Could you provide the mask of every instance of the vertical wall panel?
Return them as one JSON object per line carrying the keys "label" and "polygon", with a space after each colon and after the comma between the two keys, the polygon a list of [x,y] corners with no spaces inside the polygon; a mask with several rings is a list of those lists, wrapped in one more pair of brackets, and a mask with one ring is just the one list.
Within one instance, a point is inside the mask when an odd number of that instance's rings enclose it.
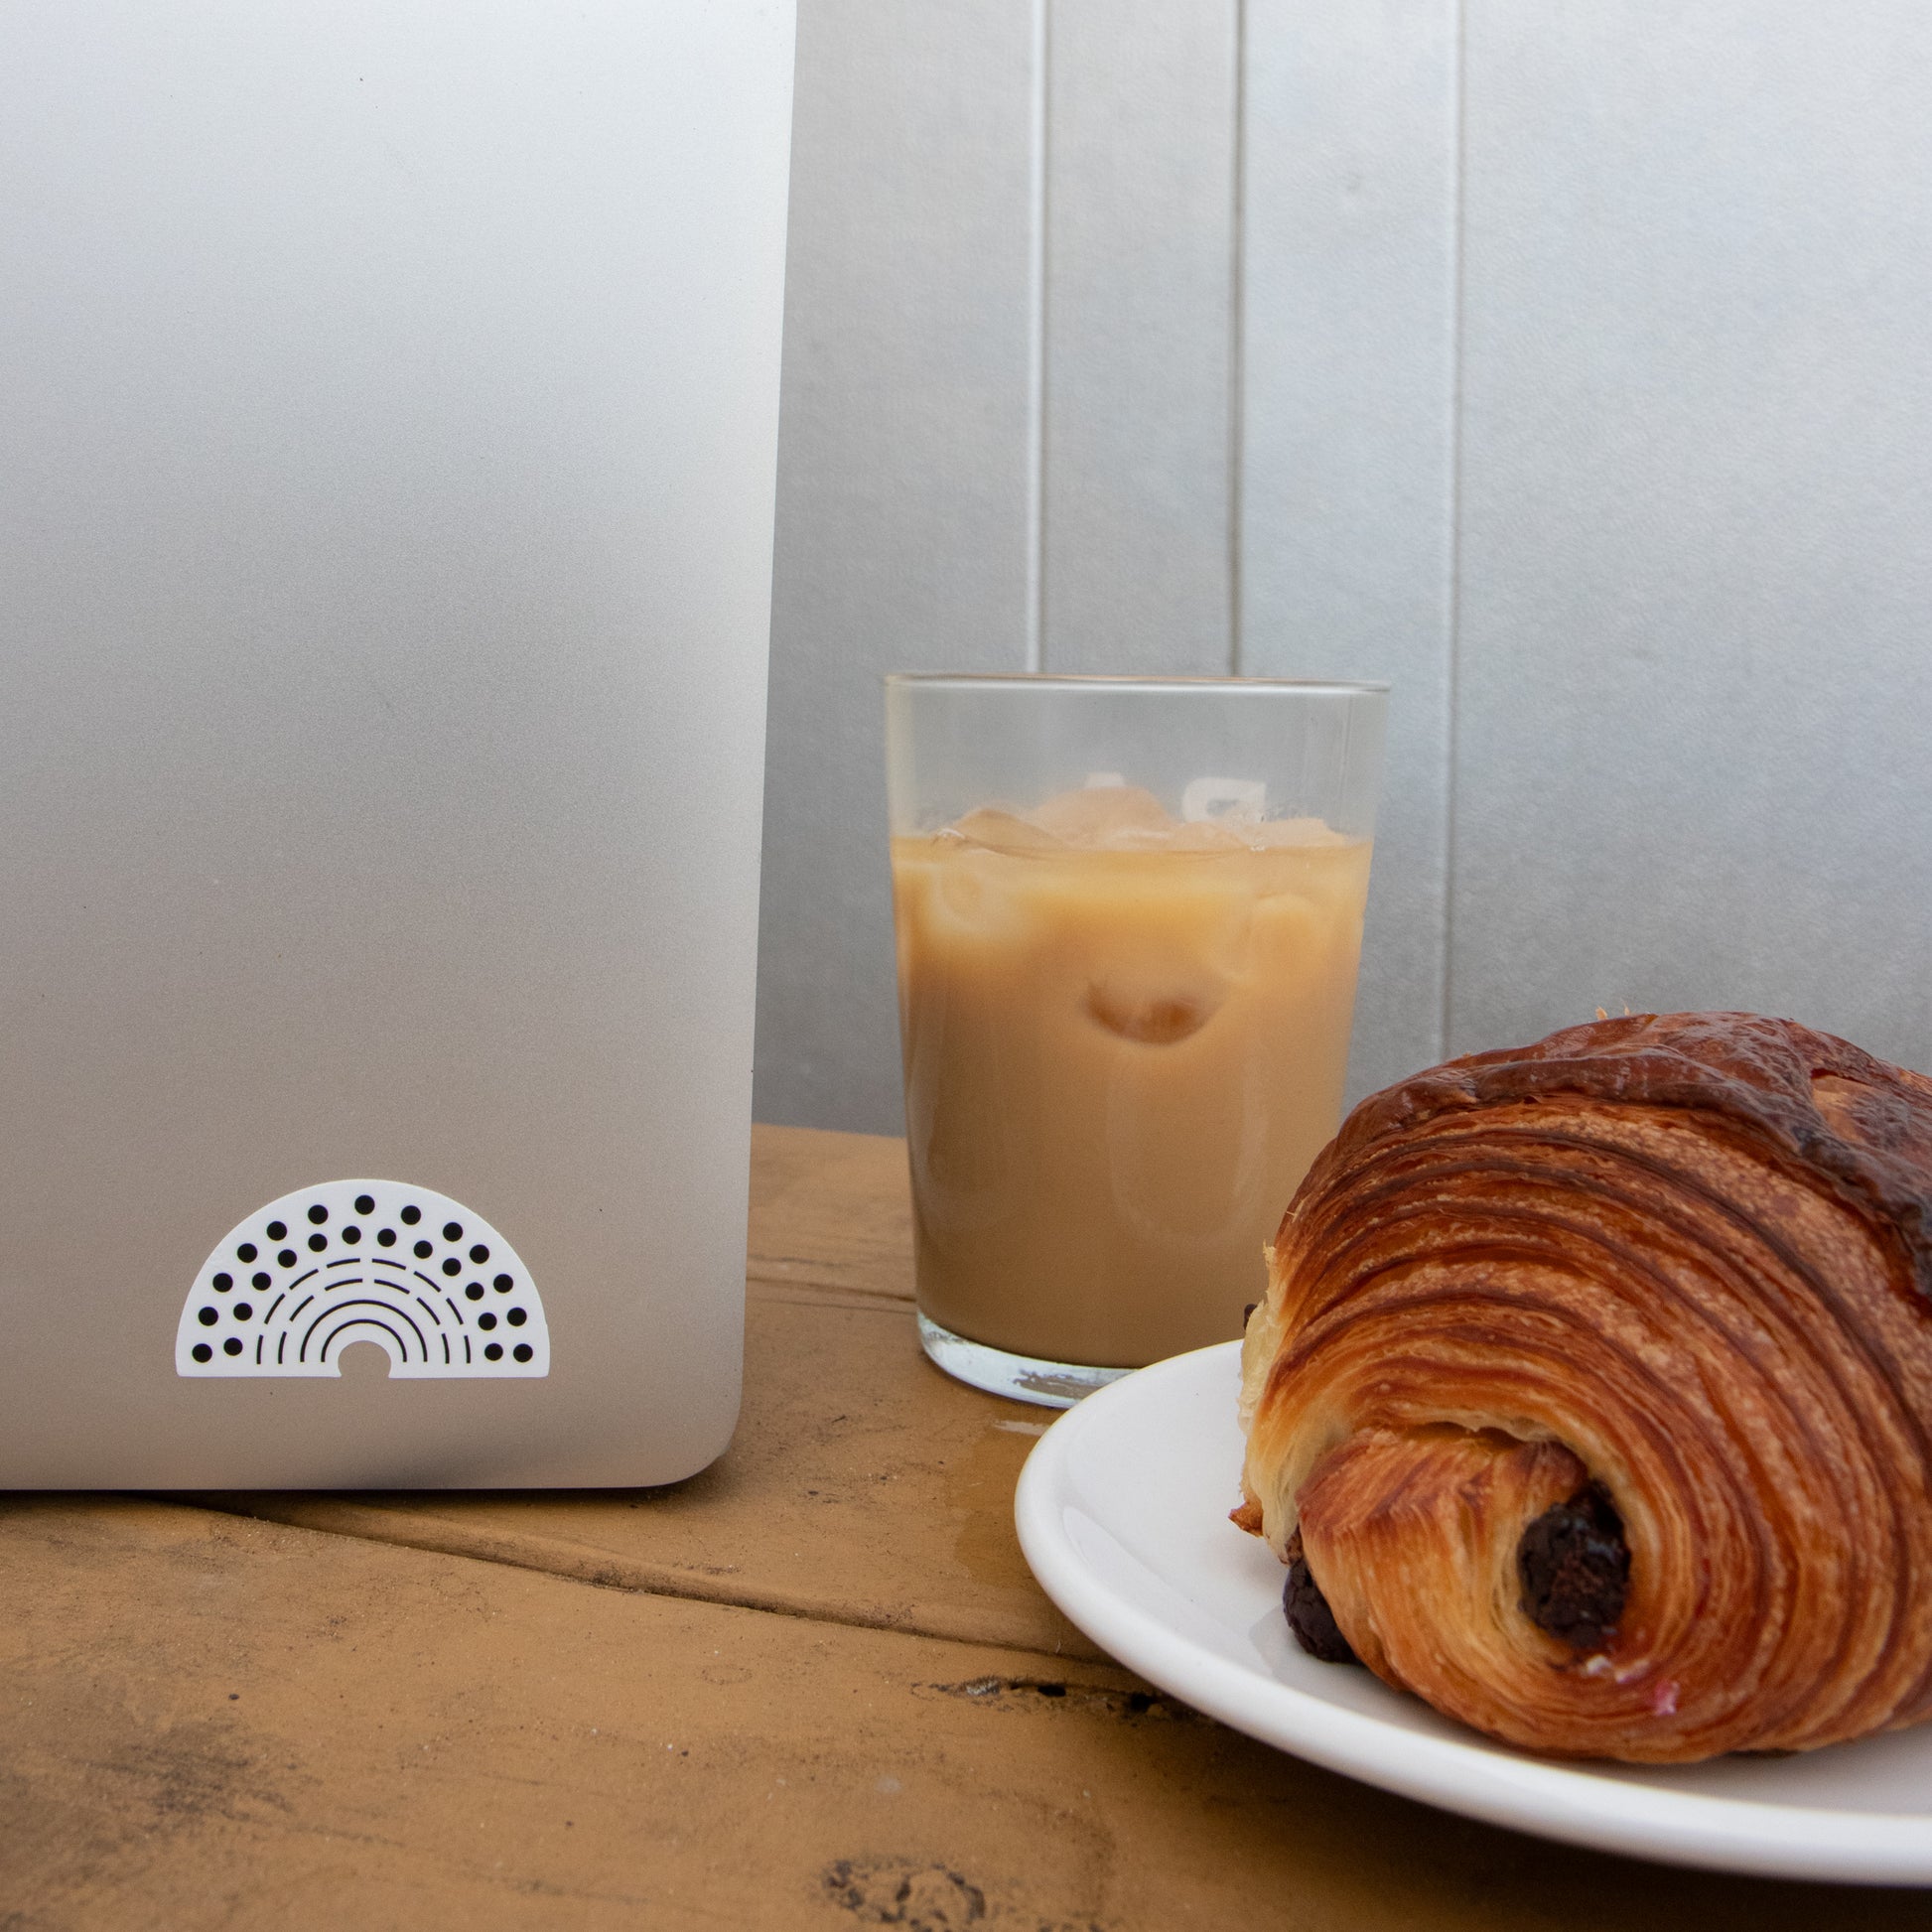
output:
{"label": "vertical wall panel", "polygon": [[1609,1009],[1731,1006],[1789,1014],[1920,1066],[1932,1063],[1932,799],[1926,750],[1932,704],[1932,15],[1916,0],[1870,0],[1828,10],[1802,0],[1708,0],[1698,7],[1470,0],[1466,107],[1463,507],[1451,1044],[1485,1046]]}
{"label": "vertical wall panel", "polygon": [[1391,735],[1351,1063],[1350,1094],[1359,1095],[1441,1057],[1444,991],[1449,714],[1456,65],[1455,0],[1248,0],[1245,107],[1245,393],[1240,663],[1250,675],[1391,678]]}
{"label": "vertical wall panel", "polygon": [[1034,13],[1029,0],[812,0],[800,7],[767,759],[756,1109],[761,1120],[897,1132],[900,1116],[885,834],[880,676],[887,668],[1024,668],[1028,646],[1030,515]]}
{"label": "vertical wall panel", "polygon": [[1231,650],[1230,487],[1231,352],[1236,72],[1236,0],[1049,0],[1046,65],[1043,544],[1042,644],[1048,670],[1226,674]]}

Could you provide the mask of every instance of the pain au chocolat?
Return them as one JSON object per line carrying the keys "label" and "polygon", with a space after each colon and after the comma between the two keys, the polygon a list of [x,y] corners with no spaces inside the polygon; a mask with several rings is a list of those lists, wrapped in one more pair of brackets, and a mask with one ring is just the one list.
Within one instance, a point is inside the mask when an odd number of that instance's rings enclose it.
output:
{"label": "pain au chocolat", "polygon": [[1364,1101],[1309,1173],[1272,1246],[1269,1296],[1250,1320],[1243,1350],[1244,1505],[1234,1514],[1291,1565],[1285,1604],[1306,1648],[1346,1657],[1492,1736],[1539,1751],[1659,1762],[1820,1746],[1932,1716],[1932,1081],[1801,1026],[1746,1014],[1688,1014],[1612,1019],[1441,1066]]}

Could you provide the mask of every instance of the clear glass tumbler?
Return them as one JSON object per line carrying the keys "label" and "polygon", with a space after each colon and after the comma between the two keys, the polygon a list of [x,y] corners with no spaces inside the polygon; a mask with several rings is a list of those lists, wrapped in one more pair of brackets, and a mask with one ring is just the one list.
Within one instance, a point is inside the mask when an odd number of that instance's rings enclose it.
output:
{"label": "clear glass tumbler", "polygon": [[1382,757],[1387,685],[1249,680],[896,675],[886,679],[888,794],[920,1337],[930,1357],[959,1379],[1021,1399],[1061,1407],[1138,1365],[1236,1335],[1266,1280],[1262,1254],[1297,1183],[1339,1120]]}

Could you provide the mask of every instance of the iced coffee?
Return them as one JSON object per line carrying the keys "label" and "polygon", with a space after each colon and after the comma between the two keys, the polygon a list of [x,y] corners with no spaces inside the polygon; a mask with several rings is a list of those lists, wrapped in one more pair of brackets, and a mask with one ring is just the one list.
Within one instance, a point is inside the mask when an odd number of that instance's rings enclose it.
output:
{"label": "iced coffee", "polygon": [[1305,1170],[1338,1124],[1370,857],[1368,840],[1340,835],[1318,819],[1270,819],[1236,808],[1177,818],[1147,790],[1100,781],[1025,810],[985,806],[928,835],[895,837],[892,861],[920,1311],[951,1333],[1026,1358],[1125,1368],[1239,1334],[1243,1308],[1263,1292],[1262,1250]]}

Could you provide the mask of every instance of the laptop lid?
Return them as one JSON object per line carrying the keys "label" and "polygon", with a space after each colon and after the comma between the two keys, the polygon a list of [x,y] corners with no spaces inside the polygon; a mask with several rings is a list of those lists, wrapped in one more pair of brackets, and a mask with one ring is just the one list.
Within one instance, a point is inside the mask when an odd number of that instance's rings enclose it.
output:
{"label": "laptop lid", "polygon": [[728,1440],[738,1402],[765,672],[793,10],[764,0],[385,0],[380,4],[44,0],[0,16],[0,1484],[46,1488],[658,1483],[702,1467]]}

